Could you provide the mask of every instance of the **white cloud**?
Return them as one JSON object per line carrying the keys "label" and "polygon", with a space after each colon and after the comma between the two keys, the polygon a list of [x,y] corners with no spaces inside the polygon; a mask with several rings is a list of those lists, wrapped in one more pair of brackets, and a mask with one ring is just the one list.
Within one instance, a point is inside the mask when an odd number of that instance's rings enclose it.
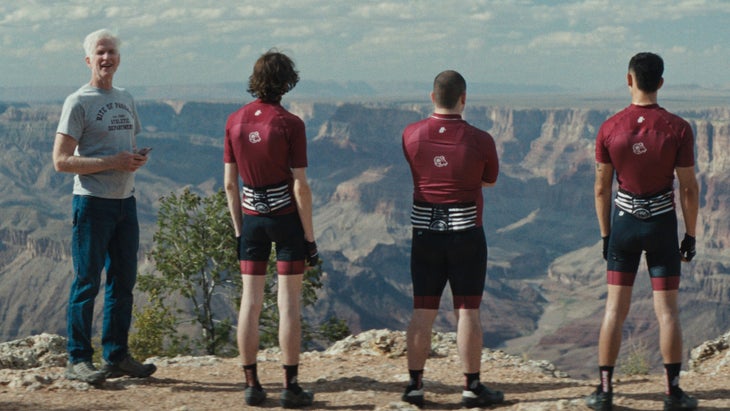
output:
{"label": "white cloud", "polygon": [[537,36],[529,42],[529,48],[538,49],[550,49],[570,47],[600,47],[602,48],[611,45],[623,42],[627,37],[628,31],[625,27],[599,27],[593,31],[587,32],[575,32],[563,31],[553,32]]}
{"label": "white cloud", "polygon": [[184,48],[180,46],[200,43],[203,39],[203,34],[189,33],[185,35],[177,35],[160,39],[154,44],[157,49],[167,50],[171,55],[180,54]]}
{"label": "white cloud", "polygon": [[424,27],[412,27],[408,28],[400,27],[381,27],[376,30],[368,32],[357,41],[349,45],[347,49],[354,53],[361,53],[367,55],[391,55],[396,54],[402,56],[423,52],[431,54],[440,49],[440,43],[447,39],[448,33],[428,30]]}
{"label": "white cloud", "polygon": [[[81,55],[81,42],[87,33],[106,25],[122,36],[126,65],[132,57],[148,62],[144,70],[125,66],[125,73],[145,72],[144,82],[195,82],[240,80],[242,68],[252,64],[260,53],[274,46],[295,55],[304,77],[344,81],[376,78],[409,79],[415,76],[429,76],[446,66],[467,67],[484,81],[519,81],[529,69],[533,78],[557,84],[573,84],[580,79],[550,67],[582,66],[588,61],[610,61],[627,56],[641,48],[668,53],[682,66],[695,69],[674,75],[701,78],[702,71],[727,66],[730,1],[716,0],[579,0],[563,1],[507,0],[462,0],[456,3],[439,0],[361,0],[354,2],[315,0],[266,0],[262,2],[232,0],[126,0],[122,2],[110,0],[14,1],[0,4],[0,74],[0,86],[21,82],[48,63],[49,55],[40,55],[39,50],[51,53],[51,67],[69,66],[78,72],[78,61],[66,62]],[[63,83],[74,77],[59,72],[35,77]],[[603,67],[597,67],[588,81],[601,78]],[[705,61],[702,68],[693,63],[693,58]],[[130,74],[128,81],[140,81]]]}
{"label": "white cloud", "polygon": [[25,4],[22,7],[10,12],[6,13],[1,23],[2,25],[8,24],[10,25],[27,24],[35,23],[49,20],[53,18],[52,8],[45,9],[41,8],[40,11],[37,6]]}
{"label": "white cloud", "polygon": [[225,15],[227,9],[223,8],[203,8],[196,11],[197,16],[203,19],[208,21],[218,19]]}
{"label": "white cloud", "polygon": [[283,26],[275,28],[272,32],[272,36],[277,37],[301,37],[313,35],[315,31],[311,26],[303,25],[297,26]]}
{"label": "white cloud", "polygon": [[678,1],[654,0],[644,0],[638,2],[634,0],[586,0],[582,1],[551,5],[545,8],[534,8],[540,11],[542,17],[551,16],[553,21],[558,21],[565,19],[571,26],[585,24],[595,25],[600,24],[631,24],[649,21],[665,21],[683,19],[700,15],[709,15],[717,13],[730,14],[730,2],[723,0],[682,0]]}
{"label": "white cloud", "polygon": [[254,48],[250,45],[246,44],[239,48],[239,50],[237,56],[236,56],[238,60],[246,60],[256,52]]}
{"label": "white cloud", "polygon": [[132,17],[136,14],[131,7],[127,6],[122,7],[120,6],[112,6],[105,9],[105,16],[110,19],[115,19],[128,18]]}
{"label": "white cloud", "polygon": [[480,22],[484,22],[489,21],[493,19],[493,13],[487,11],[484,11],[476,13],[469,15],[470,19]]}
{"label": "white cloud", "polygon": [[190,16],[194,14],[187,8],[183,7],[179,7],[175,8],[171,8],[165,10],[159,15],[161,20],[167,20],[172,22],[181,20]]}
{"label": "white cloud", "polygon": [[483,50],[485,45],[485,40],[481,38],[472,38],[467,41],[466,45],[466,49],[469,50],[476,51]]}
{"label": "white cloud", "polygon": [[46,42],[42,47],[42,51],[54,53],[59,52],[65,52],[75,47],[81,49],[81,44],[76,44],[64,39],[57,39],[53,38]]}
{"label": "white cloud", "polygon": [[266,14],[264,8],[248,5],[244,6],[240,6],[235,9],[238,15],[241,17],[249,18],[254,17],[258,17],[262,16]]}
{"label": "white cloud", "polygon": [[68,8],[65,12],[65,17],[74,20],[80,20],[85,19],[90,17],[91,15],[90,9],[87,7],[82,7],[78,6],[74,7],[73,6]]}
{"label": "white cloud", "polygon": [[690,15],[703,15],[720,13],[725,14],[730,13],[730,2],[723,0],[684,0],[673,3],[668,3],[659,1],[655,1],[657,7],[663,7],[662,12],[667,14],[668,17],[674,20],[688,17]]}
{"label": "white cloud", "polygon": [[156,25],[160,22],[158,16],[154,15],[147,14],[145,15],[137,16],[133,18],[133,20],[129,23],[131,28],[148,28]]}
{"label": "white cloud", "polygon": [[384,18],[389,20],[396,19],[404,19],[413,18],[415,9],[414,4],[410,4],[402,2],[380,2],[382,3],[368,4],[358,4],[352,11],[351,15],[364,19]]}

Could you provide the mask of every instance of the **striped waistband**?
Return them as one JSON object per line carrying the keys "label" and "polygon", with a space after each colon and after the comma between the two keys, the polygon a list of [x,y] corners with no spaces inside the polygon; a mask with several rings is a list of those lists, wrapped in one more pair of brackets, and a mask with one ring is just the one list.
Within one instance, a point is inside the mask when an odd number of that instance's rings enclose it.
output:
{"label": "striped waistband", "polygon": [[631,214],[640,219],[647,219],[651,217],[663,214],[674,210],[674,191],[669,188],[666,192],[649,197],[637,197],[630,193],[623,190],[618,191],[614,202],[616,206],[622,210]]}
{"label": "striped waistband", "polygon": [[288,182],[260,188],[255,188],[244,185],[242,188],[242,207],[249,210],[254,211],[260,214],[268,214],[275,211],[280,210],[292,204],[292,199],[289,189]]}
{"label": "striped waistband", "polygon": [[477,216],[477,208],[475,203],[449,204],[436,204],[420,202],[414,202],[411,215],[411,221],[413,228],[423,229],[440,232],[465,230],[476,226]]}

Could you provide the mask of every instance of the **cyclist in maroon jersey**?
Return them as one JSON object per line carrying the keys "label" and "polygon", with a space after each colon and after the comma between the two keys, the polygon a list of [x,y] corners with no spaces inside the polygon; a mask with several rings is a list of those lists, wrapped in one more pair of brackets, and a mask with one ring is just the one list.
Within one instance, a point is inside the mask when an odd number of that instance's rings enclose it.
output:
{"label": "cyclist in maroon jersey", "polygon": [[[699,205],[699,192],[694,167],[694,137],[690,125],[679,117],[666,111],[657,104],[658,89],[663,85],[663,59],[654,53],[638,53],[630,60],[627,80],[632,99],[631,105],[610,118],[601,126],[596,139],[595,205],[603,244],[603,255],[607,262],[607,278],[608,290],[605,312],[599,335],[599,369],[601,382],[594,393],[587,398],[588,406],[596,410],[611,410],[613,396],[612,377],[622,338],[622,327],[630,308],[632,289],[642,253],[645,253],[653,290],[654,306],[660,329],[660,348],[666,375],[664,410],[694,410],[697,406],[697,400],[683,392],[678,385],[682,358],[682,340],[678,304],[678,293],[682,261],[689,262],[695,255],[695,230]],[[679,200],[684,219],[685,235],[679,247],[673,185],[675,173],[679,182]],[[618,191],[611,211],[612,188],[614,172],[618,183]]]}
{"label": "cyclist in maroon jersey", "polygon": [[447,282],[451,288],[457,321],[457,342],[464,369],[465,381],[462,397],[463,406],[474,407],[502,403],[503,393],[486,387],[480,381],[482,334],[479,312],[486,275],[487,246],[482,224],[482,188],[494,185],[498,175],[499,165],[494,140],[488,133],[470,125],[461,117],[466,101],[466,82],[460,74],[454,71],[444,71],[435,78],[431,96],[435,109],[430,117],[407,126],[403,133],[402,140],[404,154],[410,166],[414,184],[412,222],[411,272],[414,298],[414,310],[407,332],[407,357],[410,381],[402,397],[404,401],[420,406],[424,405],[423,371],[430,348],[432,326],[438,312],[441,296]]}
{"label": "cyclist in maroon jersey", "polygon": [[285,386],[280,398],[282,406],[288,408],[312,405],[313,393],[302,389],[297,380],[301,339],[300,307],[303,276],[306,266],[315,266],[318,260],[312,221],[312,198],[306,175],[307,160],[305,127],[302,120],[282,107],[280,98],[297,84],[299,77],[292,60],[284,54],[271,50],[258,59],[249,80],[248,91],[257,99],[230,115],[226,125],[224,145],[224,181],[229,208],[239,245],[238,249],[243,285],[243,291],[238,323],[238,344],[246,380],[245,400],[248,405],[257,405],[264,402],[266,395],[258,379],[256,362],[259,343],[259,319],[262,308],[267,266],[273,241],[276,245],[278,280],[279,340],[285,376]]}

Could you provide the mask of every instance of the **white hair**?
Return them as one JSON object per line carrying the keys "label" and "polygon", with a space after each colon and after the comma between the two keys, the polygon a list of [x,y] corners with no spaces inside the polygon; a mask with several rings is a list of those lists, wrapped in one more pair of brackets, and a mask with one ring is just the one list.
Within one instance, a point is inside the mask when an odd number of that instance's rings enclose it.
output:
{"label": "white hair", "polygon": [[86,57],[91,57],[94,53],[99,41],[105,39],[107,39],[113,42],[114,46],[118,49],[121,44],[121,42],[117,36],[114,33],[107,29],[101,29],[87,35],[84,41],[83,46],[85,51]]}

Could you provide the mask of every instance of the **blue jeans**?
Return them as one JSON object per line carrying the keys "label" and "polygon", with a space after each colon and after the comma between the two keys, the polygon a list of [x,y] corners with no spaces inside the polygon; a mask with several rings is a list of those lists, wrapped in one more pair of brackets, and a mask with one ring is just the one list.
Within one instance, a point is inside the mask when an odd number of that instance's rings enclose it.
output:
{"label": "blue jeans", "polygon": [[68,352],[70,362],[90,361],[93,353],[91,342],[94,302],[99,290],[102,270],[106,268],[106,278],[102,333],[103,358],[112,363],[120,362],[128,353],[128,334],[131,322],[133,299],[133,289],[136,281],[139,240],[139,230],[135,198],[117,199],[106,199],[89,196],[73,195],[73,222],[72,253],[75,276],[70,291],[67,316]]}

